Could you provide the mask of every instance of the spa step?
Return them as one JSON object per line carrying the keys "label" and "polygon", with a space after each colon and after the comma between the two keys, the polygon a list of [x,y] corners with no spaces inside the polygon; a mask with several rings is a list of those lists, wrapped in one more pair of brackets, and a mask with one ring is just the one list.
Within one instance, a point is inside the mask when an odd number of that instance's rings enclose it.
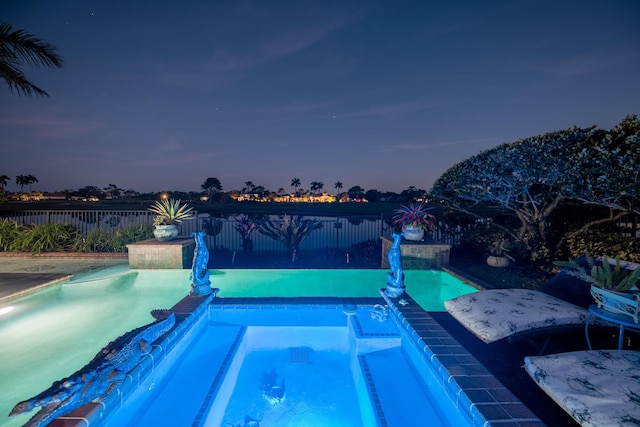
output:
{"label": "spa step", "polygon": [[[214,328],[206,328],[200,337],[196,337],[195,341],[206,341],[209,345],[191,345],[181,350],[179,355],[175,355],[164,361],[174,365],[150,388],[150,396],[141,408],[130,408],[131,417],[129,425],[191,425],[203,415],[203,405],[209,403],[222,378],[218,374],[222,372],[233,355],[238,342],[241,338],[245,328],[238,326],[225,326],[219,325]],[[180,403],[175,402],[176,396],[182,396]],[[180,411],[175,410],[176,405],[180,407]]]}
{"label": "spa step", "polygon": [[418,379],[418,375],[409,365],[399,347],[387,349],[369,353],[360,357],[360,361],[370,393],[377,395],[372,397],[372,402],[379,402],[378,407],[373,408],[379,419],[384,418],[379,424],[383,426],[397,426],[428,425],[432,427],[444,427],[450,425],[443,414],[428,397]]}

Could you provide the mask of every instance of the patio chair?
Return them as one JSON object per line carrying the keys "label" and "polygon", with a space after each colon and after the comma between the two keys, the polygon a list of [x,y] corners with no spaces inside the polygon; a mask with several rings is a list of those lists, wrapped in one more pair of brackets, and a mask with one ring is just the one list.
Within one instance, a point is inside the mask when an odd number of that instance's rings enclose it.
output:
{"label": "patio chair", "polygon": [[[541,290],[515,289],[489,289],[461,296],[444,302],[447,312],[472,333],[487,344],[504,339],[512,342],[525,339],[537,345],[541,354],[543,353],[552,335],[583,330],[588,313],[587,307],[594,302],[589,291],[589,284],[569,274],[567,270],[563,270],[543,286]],[[536,338],[544,338],[542,343],[536,343]]]}
{"label": "patio chair", "polygon": [[583,308],[540,291],[521,289],[493,289],[465,295],[444,302],[446,310],[463,326],[487,344],[503,339],[513,342],[524,339],[534,339],[543,335],[546,339],[540,351],[544,351],[549,339],[552,334],[583,330],[589,312]]}
{"label": "patio chair", "polygon": [[640,421],[640,351],[628,350],[584,350],[543,356],[531,356],[525,358],[525,370],[542,390],[582,426],[614,426],[637,425]]}

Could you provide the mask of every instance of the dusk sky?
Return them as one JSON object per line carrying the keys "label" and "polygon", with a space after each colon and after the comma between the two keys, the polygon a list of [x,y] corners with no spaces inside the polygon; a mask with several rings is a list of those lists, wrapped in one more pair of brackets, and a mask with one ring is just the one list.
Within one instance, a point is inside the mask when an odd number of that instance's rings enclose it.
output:
{"label": "dusk sky", "polygon": [[400,192],[410,186],[429,190],[435,180],[452,165],[495,145],[578,125],[610,129],[630,114],[640,114],[640,0],[380,1],[269,1],[176,1],[4,0],[0,6],[0,18],[16,29],[24,29],[57,47],[66,64],[58,69],[23,67],[28,79],[51,95],[48,99],[9,93],[3,81],[0,96],[0,175],[11,176],[10,191],[18,191],[15,175],[34,175],[38,180],[33,190],[54,191],[112,184],[141,192],[169,190],[198,191],[208,177],[218,177],[225,191],[240,190],[247,180],[273,191],[292,191],[291,180],[298,177],[306,190],[312,181],[323,181],[325,191],[335,192],[334,182],[341,181],[344,191],[356,185],[366,189]]}

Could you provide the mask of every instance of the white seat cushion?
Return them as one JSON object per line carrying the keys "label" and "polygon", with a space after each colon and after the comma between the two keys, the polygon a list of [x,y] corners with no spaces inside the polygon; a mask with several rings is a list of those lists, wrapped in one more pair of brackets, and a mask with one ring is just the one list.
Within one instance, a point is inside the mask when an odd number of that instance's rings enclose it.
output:
{"label": "white seat cushion", "polygon": [[444,302],[445,308],[456,320],[486,343],[490,343],[520,332],[546,328],[552,326],[584,324],[588,314],[587,310],[539,291],[520,289],[498,289],[494,290],[486,290],[461,296]]}
{"label": "white seat cushion", "polygon": [[582,426],[623,426],[640,425],[640,352],[628,350],[595,350],[564,353],[545,356],[525,357],[525,369],[543,391],[547,394]]}

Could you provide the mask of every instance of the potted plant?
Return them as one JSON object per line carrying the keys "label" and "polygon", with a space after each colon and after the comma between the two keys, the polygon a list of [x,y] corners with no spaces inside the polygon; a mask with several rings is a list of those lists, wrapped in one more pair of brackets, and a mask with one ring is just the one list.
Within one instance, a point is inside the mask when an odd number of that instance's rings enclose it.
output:
{"label": "potted plant", "polygon": [[158,241],[167,241],[175,239],[178,234],[178,230],[177,225],[183,222],[194,218],[193,208],[186,204],[182,204],[181,200],[168,199],[164,199],[155,202],[148,210],[156,214],[153,224],[155,226],[154,235]]}
{"label": "potted plant", "polygon": [[586,267],[573,260],[566,261],[557,261],[553,264],[563,267],[570,268],[569,274],[579,278],[584,281],[591,284],[591,294],[599,307],[611,312],[631,316],[635,322],[639,323],[639,309],[640,295],[636,284],[640,278],[640,267],[630,270],[622,267],[619,254],[614,260],[604,256],[597,263],[587,250],[585,257]]}
{"label": "potted plant", "polygon": [[436,217],[428,211],[432,210],[427,207],[422,202],[418,204],[410,203],[408,205],[404,205],[400,208],[396,210],[392,219],[392,224],[395,226],[400,226],[405,239],[415,241],[419,241],[423,239],[425,230],[434,230]]}
{"label": "potted plant", "polygon": [[489,266],[496,267],[505,267],[509,265],[516,260],[509,254],[510,246],[510,240],[502,236],[501,236],[496,238],[489,243],[489,247],[488,249],[490,254],[487,258],[486,261]]}

